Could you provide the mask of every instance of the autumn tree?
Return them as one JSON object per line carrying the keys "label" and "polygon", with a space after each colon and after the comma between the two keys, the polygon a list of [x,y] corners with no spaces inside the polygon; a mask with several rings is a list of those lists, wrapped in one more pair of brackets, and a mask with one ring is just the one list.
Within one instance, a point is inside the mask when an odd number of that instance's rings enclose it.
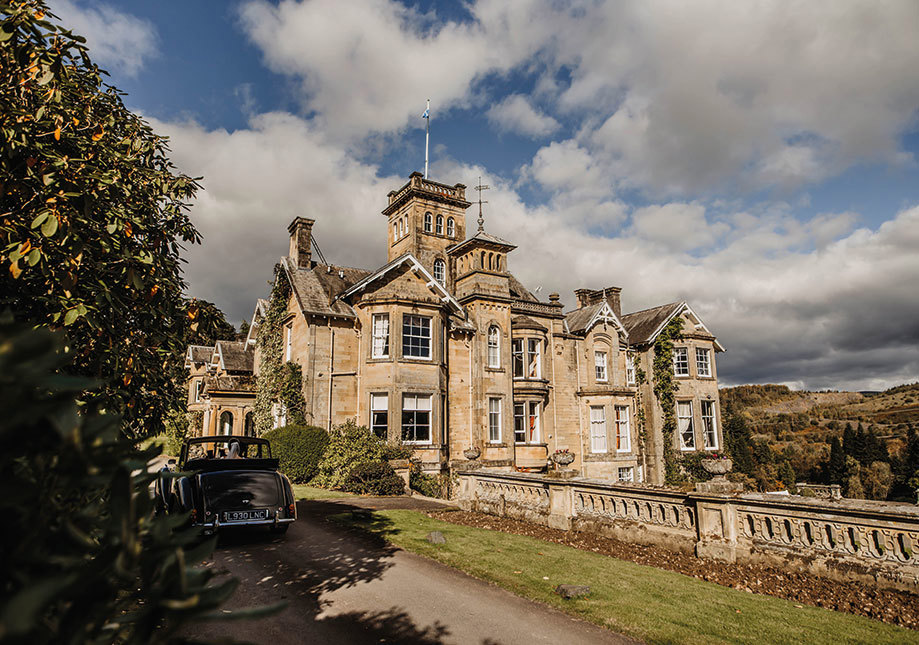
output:
{"label": "autumn tree", "polygon": [[167,412],[178,404],[175,356],[182,354],[182,335],[191,312],[185,306],[179,256],[183,244],[199,243],[199,236],[188,217],[187,204],[198,188],[196,181],[175,171],[168,158],[166,141],[125,107],[118,91],[104,82],[104,73],[90,59],[83,39],[53,23],[42,0],[0,5],[0,131],[0,309],[10,309],[17,320],[65,331],[74,358],[67,370],[104,381],[107,406],[123,414],[126,433],[135,437],[157,432]]}

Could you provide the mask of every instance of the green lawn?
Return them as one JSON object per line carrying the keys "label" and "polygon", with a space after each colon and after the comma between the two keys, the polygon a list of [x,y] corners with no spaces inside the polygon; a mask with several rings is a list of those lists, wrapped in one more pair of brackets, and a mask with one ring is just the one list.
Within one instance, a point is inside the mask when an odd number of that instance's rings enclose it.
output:
{"label": "green lawn", "polygon": [[[690,577],[523,536],[456,525],[432,519],[415,510],[376,511],[371,519],[354,518],[351,514],[335,516],[335,521],[377,533],[399,547],[434,559],[505,588],[521,596],[549,604],[575,616],[651,643],[806,643],[810,645],[848,643],[919,643],[919,633],[854,615],[796,604],[782,599],[742,592]],[[560,583],[590,585],[591,597],[565,601],[552,591]],[[432,530],[444,533],[446,545],[431,545],[424,538]]]}
{"label": "green lawn", "polygon": [[311,486],[302,484],[293,484],[292,486],[295,498],[299,500],[302,499],[334,499],[347,497],[351,497],[354,495],[340,491],[335,491]]}

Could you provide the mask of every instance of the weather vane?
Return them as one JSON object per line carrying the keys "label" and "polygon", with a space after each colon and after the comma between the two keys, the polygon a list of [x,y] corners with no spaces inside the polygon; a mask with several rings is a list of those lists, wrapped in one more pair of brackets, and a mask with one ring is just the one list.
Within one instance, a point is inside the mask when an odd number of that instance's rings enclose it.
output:
{"label": "weather vane", "polygon": [[478,191],[479,195],[478,202],[479,209],[478,226],[478,232],[484,232],[484,221],[482,207],[483,203],[487,205],[488,201],[482,201],[482,191],[490,189],[490,186],[482,184],[481,177],[479,177],[479,185],[475,186],[474,190]]}

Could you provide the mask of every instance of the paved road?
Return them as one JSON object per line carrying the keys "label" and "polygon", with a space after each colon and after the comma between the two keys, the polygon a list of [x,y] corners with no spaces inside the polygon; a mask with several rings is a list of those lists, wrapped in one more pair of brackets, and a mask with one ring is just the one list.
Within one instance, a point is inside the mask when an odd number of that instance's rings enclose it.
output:
{"label": "paved road", "polygon": [[349,532],[324,521],[323,516],[356,509],[355,503],[365,508],[423,507],[434,504],[406,498],[299,502],[299,519],[284,538],[255,533],[223,538],[211,566],[225,568],[242,581],[228,608],[267,604],[286,599],[290,605],[280,614],[266,619],[209,623],[195,626],[188,635],[211,638],[227,636],[262,644],[281,645],[297,643],[472,643],[488,645],[583,643],[633,643],[626,638],[515,595],[427,559],[408,553],[369,537]]}

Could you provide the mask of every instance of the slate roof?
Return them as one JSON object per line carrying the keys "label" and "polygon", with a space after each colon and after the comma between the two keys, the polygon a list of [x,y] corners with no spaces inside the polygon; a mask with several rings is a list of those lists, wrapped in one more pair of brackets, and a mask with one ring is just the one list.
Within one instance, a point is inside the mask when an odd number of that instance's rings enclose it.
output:
{"label": "slate roof", "polygon": [[590,323],[598,312],[607,301],[601,301],[591,305],[571,311],[566,316],[566,321],[568,329],[570,333],[579,333],[585,331]]}
{"label": "slate roof", "polygon": [[518,247],[503,239],[483,231],[478,231],[475,235],[457,244],[450,246],[447,250],[448,253],[453,254],[458,252],[466,247],[477,243],[489,246],[494,246],[503,247],[503,250],[509,251]]}
{"label": "slate roof", "polygon": [[538,299],[520,282],[516,278],[514,275],[508,272],[509,287],[512,297],[517,300],[523,300],[531,302],[538,302]]}
{"label": "slate roof", "polygon": [[207,363],[212,360],[215,347],[210,346],[189,345],[187,356],[192,363]]}
{"label": "slate roof", "polygon": [[209,376],[205,377],[205,392],[221,391],[242,392],[255,392],[255,379],[249,375],[241,376]]}
{"label": "slate roof", "polygon": [[254,350],[248,349],[246,342],[226,341],[217,341],[215,350],[219,353],[222,360],[223,368],[228,371],[243,372],[252,372],[254,364]]}
{"label": "slate roof", "polygon": [[333,299],[370,274],[372,271],[349,267],[332,266],[316,263],[312,269],[298,269],[291,263],[290,258],[284,257],[281,262],[290,280],[295,296],[303,312],[322,315],[355,316],[352,309],[347,303]]}
{"label": "slate roof", "polygon": [[629,335],[630,345],[642,345],[652,342],[655,332],[684,306],[686,302],[676,302],[624,315],[622,321]]}
{"label": "slate roof", "polygon": [[511,323],[512,329],[531,329],[544,332],[548,332],[547,328],[536,321],[524,315],[519,315],[512,318]]}

